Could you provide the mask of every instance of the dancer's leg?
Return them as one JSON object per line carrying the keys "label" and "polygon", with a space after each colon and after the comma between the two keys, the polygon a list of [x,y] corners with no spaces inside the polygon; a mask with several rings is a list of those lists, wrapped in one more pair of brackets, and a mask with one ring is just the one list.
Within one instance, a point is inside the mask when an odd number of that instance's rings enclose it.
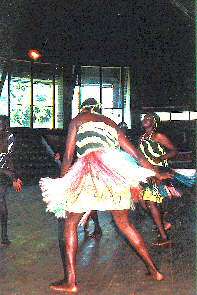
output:
{"label": "dancer's leg", "polygon": [[[89,214],[87,218],[82,222],[86,222],[84,224],[84,232],[86,237],[97,238],[98,238],[102,235],[102,231],[99,223],[98,215],[96,210],[92,210]],[[92,219],[94,223],[94,232],[91,234],[89,234],[88,227],[89,227],[89,223],[90,219]],[[86,214],[83,216],[84,217]]]}
{"label": "dancer's leg", "polygon": [[54,286],[62,284],[66,284],[64,283],[67,282],[67,272],[66,265],[65,248],[64,230],[64,226],[65,220],[64,218],[58,218],[58,239],[60,254],[63,268],[64,274],[64,278],[61,280],[56,281],[51,283],[50,286]]}
{"label": "dancer's leg", "polygon": [[86,236],[90,235],[89,234],[88,228],[89,226],[89,222],[91,218],[91,213],[93,212],[89,213],[89,215],[86,220],[84,226],[84,231]]}
{"label": "dancer's leg", "polygon": [[167,237],[162,220],[162,219],[159,208],[158,208],[156,203],[155,202],[147,201],[147,206],[149,209],[154,222],[156,225],[158,229],[161,236],[162,240],[166,241],[167,239]]}
{"label": "dancer's leg", "polygon": [[94,211],[91,211],[90,217],[91,217],[94,223],[94,228],[95,226],[93,234],[92,233],[91,237],[96,238],[101,236],[102,235],[102,231],[99,223],[98,215],[96,210],[92,210]]}
{"label": "dancer's leg", "polygon": [[55,291],[70,292],[74,293],[78,291],[76,279],[76,257],[78,246],[78,242],[77,227],[80,220],[83,214],[79,213],[70,213],[65,221],[64,233],[65,237],[65,249],[66,253],[67,269],[67,283],[62,285],[57,285],[49,287]]}
{"label": "dancer's leg", "polygon": [[66,280],[67,276],[66,265],[65,248],[64,230],[65,219],[63,218],[59,218],[58,221],[58,238],[60,253],[63,267],[64,273],[64,277]]}
{"label": "dancer's leg", "polygon": [[1,230],[1,245],[3,246],[7,246],[11,243],[10,242],[8,238],[7,228],[8,218],[8,211],[6,201],[6,194],[8,185],[6,184],[0,186],[0,212]]}
{"label": "dancer's leg", "polygon": [[137,251],[143,259],[145,263],[152,275],[155,280],[161,280],[164,278],[162,274],[158,271],[149,253],[146,245],[141,235],[137,230],[134,225],[130,222],[129,221],[128,214],[128,210],[113,210],[115,211],[111,211],[111,212],[116,223],[121,232],[123,233],[132,245]]}

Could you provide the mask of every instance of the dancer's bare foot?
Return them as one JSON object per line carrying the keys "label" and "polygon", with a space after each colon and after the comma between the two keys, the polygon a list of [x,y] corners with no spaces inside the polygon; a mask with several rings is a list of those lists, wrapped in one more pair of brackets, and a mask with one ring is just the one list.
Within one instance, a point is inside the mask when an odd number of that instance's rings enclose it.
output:
{"label": "dancer's bare foot", "polygon": [[145,275],[150,277],[150,275],[152,279],[155,280],[160,281],[165,279],[164,275],[162,274],[158,271],[150,271],[148,268],[148,270],[145,274]]}
{"label": "dancer's bare foot", "polygon": [[51,285],[50,288],[50,289],[54,291],[65,292],[72,293],[76,293],[78,292],[78,288],[76,284],[70,284],[66,283],[68,284],[55,285]]}
{"label": "dancer's bare foot", "polygon": [[152,279],[157,281],[161,281],[165,279],[164,275],[157,271],[157,272],[150,273],[152,272],[148,271],[148,272],[144,274],[147,276],[152,280]]}
{"label": "dancer's bare foot", "polygon": [[164,280],[164,275],[162,274],[158,271],[151,273],[154,280],[159,281],[160,281]]}

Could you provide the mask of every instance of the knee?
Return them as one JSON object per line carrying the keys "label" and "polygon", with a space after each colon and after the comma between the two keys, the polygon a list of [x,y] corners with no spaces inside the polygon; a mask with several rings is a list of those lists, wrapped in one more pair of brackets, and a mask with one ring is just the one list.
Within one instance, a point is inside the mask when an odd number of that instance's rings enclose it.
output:
{"label": "knee", "polygon": [[75,236],[77,233],[77,224],[71,221],[67,221],[65,222],[64,231],[64,235],[67,240],[70,239],[72,239],[74,235]]}
{"label": "knee", "polygon": [[121,219],[115,219],[115,222],[118,228],[122,231],[126,231],[130,226],[129,221],[128,220],[124,220],[120,218]]}
{"label": "knee", "polygon": [[149,210],[150,210],[156,207],[156,203],[152,202],[147,202],[147,206]]}

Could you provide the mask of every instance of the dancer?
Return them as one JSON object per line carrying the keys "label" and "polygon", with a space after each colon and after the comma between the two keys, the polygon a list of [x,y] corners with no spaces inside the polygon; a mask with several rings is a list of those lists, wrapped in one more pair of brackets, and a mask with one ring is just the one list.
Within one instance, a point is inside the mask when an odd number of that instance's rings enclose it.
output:
{"label": "dancer", "polygon": [[[191,179],[179,174],[175,174],[174,180],[165,180],[161,183],[158,179],[154,179],[153,183],[144,185],[143,198],[140,202],[143,208],[150,212],[154,222],[158,229],[160,234],[160,239],[153,243],[153,245],[158,246],[171,246],[171,240],[168,239],[166,231],[171,228],[171,224],[165,221],[161,212],[159,205],[163,202],[166,197],[172,198],[173,197],[178,197],[182,194],[176,188],[176,181],[181,181],[186,185],[191,186],[194,182],[194,178]],[[153,165],[158,167],[164,170],[169,170],[168,160],[176,156],[177,152],[175,147],[168,137],[164,134],[157,132],[157,126],[161,120],[158,115],[154,113],[150,113],[145,115],[142,121],[142,125],[145,131],[145,132],[141,137],[139,146],[141,151],[149,162]]]}
{"label": "dancer", "polygon": [[1,247],[5,247],[9,246],[11,242],[8,237],[7,227],[8,219],[8,211],[6,202],[6,198],[7,190],[10,184],[11,179],[14,189],[19,193],[22,189],[22,181],[18,178],[14,169],[13,161],[14,143],[14,138],[13,134],[9,131],[9,121],[7,116],[2,116],[1,114],[0,119],[0,209],[1,231]]}
{"label": "dancer", "polygon": [[[163,276],[156,267],[141,235],[129,220],[128,215],[129,209],[134,209],[134,205],[131,196],[131,188],[139,187],[139,182],[145,182],[146,178],[154,175],[160,179],[171,178],[171,173],[157,174],[157,168],[152,166],[136,148],[129,142],[124,133],[112,120],[98,113],[98,104],[95,99],[89,97],[82,105],[82,109],[81,113],[71,120],[61,170],[61,178],[54,179],[48,178],[44,178],[40,180],[40,186],[42,191],[43,199],[47,204],[47,210],[51,212],[55,213],[56,217],[66,217],[64,234],[65,233],[68,280],[66,284],[55,286],[51,286],[51,290],[66,292],[76,293],[78,289],[76,277],[76,255],[78,247],[77,227],[80,220],[84,213],[93,210],[110,210],[118,227],[137,251],[155,280],[163,280]],[[74,155],[75,147],[77,147],[77,155],[78,159],[71,168]],[[137,164],[136,160],[138,160],[142,168]],[[120,151],[120,146],[125,152]]]}

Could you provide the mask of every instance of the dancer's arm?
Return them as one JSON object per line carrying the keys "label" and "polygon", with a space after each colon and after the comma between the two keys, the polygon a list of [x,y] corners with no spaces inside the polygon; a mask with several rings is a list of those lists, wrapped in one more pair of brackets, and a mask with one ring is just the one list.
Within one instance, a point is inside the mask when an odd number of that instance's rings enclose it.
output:
{"label": "dancer's arm", "polygon": [[66,141],[65,153],[64,154],[62,163],[61,168],[60,177],[62,177],[66,174],[70,167],[72,163],[74,155],[76,143],[77,126],[74,118],[69,125],[68,133]]}
{"label": "dancer's arm", "polygon": [[155,162],[158,163],[162,162],[162,161],[170,159],[176,156],[177,154],[177,150],[176,148],[167,136],[163,134],[159,133],[157,133],[154,138],[155,141],[159,143],[165,147],[166,147],[167,151],[164,155],[161,156],[154,159]]}
{"label": "dancer's arm", "polygon": [[145,168],[147,168],[156,171],[157,167],[155,167],[150,163],[147,160],[141,152],[129,141],[125,134],[122,130],[119,130],[118,135],[119,143],[121,148],[128,153],[133,157]]}
{"label": "dancer's arm", "polygon": [[0,173],[5,175],[11,179],[12,180],[13,188],[18,192],[20,192],[22,189],[23,184],[21,179],[18,176],[16,170],[14,166],[14,159],[15,139],[13,134],[9,132],[7,141],[8,143],[7,152],[3,157],[1,160],[1,164]]}
{"label": "dancer's arm", "polygon": [[119,130],[118,133],[118,135],[119,143],[122,149],[128,153],[137,160],[140,164],[142,166],[145,168],[152,170],[156,173],[156,177],[161,180],[163,179],[170,178],[172,177],[171,173],[162,173],[162,175],[160,174],[159,169],[158,167],[151,164],[138,149],[135,148],[135,147],[128,139],[122,131],[123,130]]}

